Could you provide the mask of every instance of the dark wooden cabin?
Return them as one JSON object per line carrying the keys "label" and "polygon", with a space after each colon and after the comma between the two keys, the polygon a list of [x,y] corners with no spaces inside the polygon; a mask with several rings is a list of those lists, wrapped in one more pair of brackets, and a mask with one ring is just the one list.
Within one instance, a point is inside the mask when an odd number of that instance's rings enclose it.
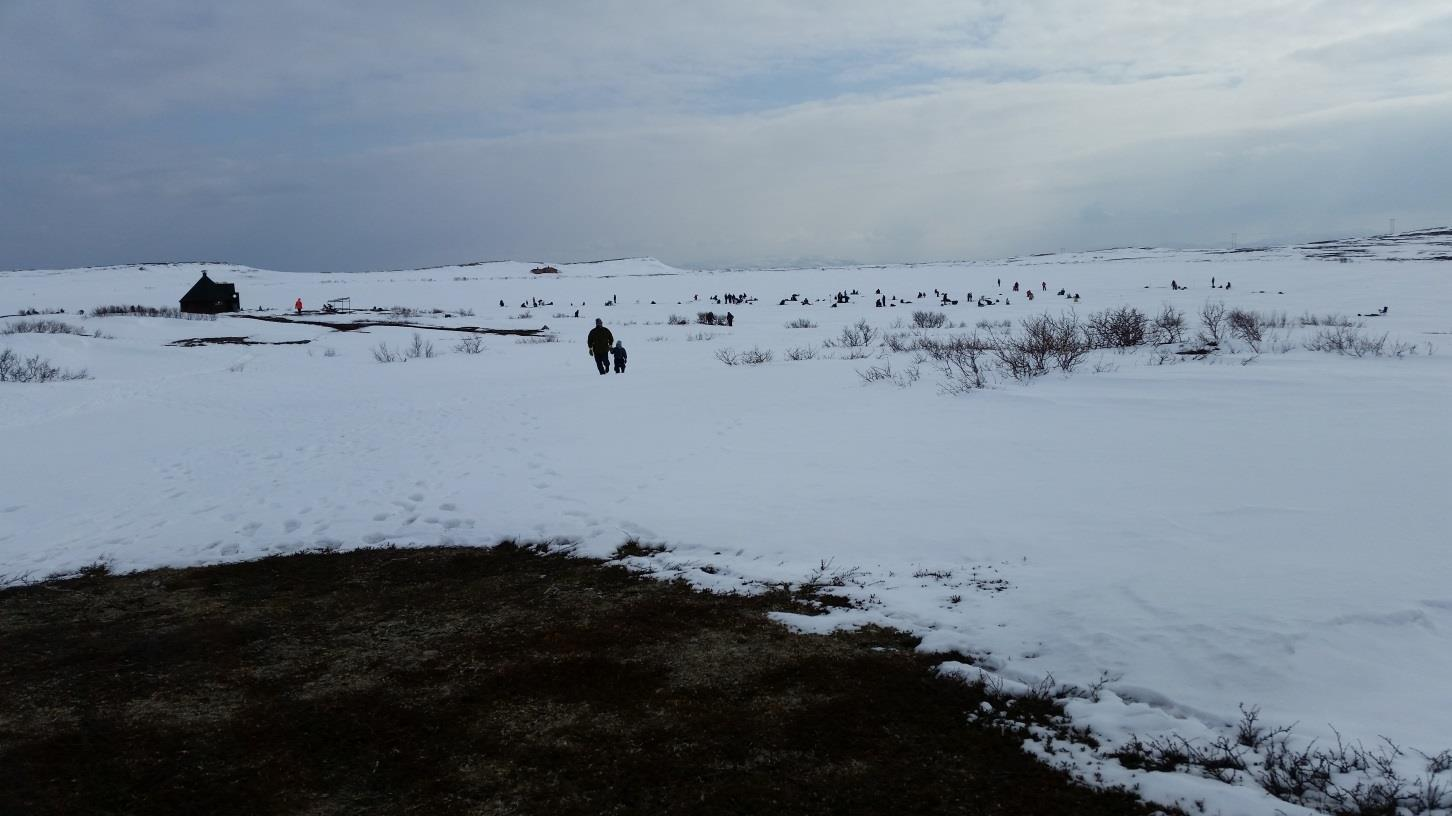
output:
{"label": "dark wooden cabin", "polygon": [[188,313],[214,314],[241,310],[239,295],[234,284],[212,281],[204,270],[202,276],[180,300],[180,311]]}

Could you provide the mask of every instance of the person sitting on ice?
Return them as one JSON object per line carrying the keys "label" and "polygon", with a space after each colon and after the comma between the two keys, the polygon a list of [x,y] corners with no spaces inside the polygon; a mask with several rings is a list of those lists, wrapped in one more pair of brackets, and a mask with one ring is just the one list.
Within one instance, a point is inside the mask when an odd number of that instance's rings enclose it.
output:
{"label": "person sitting on ice", "polygon": [[624,372],[626,366],[627,354],[621,342],[617,341],[615,345],[610,349],[610,353],[613,359],[614,372],[618,374]]}

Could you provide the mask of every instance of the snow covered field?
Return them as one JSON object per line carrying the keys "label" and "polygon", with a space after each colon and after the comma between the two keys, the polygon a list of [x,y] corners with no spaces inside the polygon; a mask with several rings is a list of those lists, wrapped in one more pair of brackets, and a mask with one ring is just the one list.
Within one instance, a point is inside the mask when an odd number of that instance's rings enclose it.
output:
{"label": "snow covered field", "polygon": [[[1113,748],[1134,734],[1230,734],[1242,704],[1261,706],[1263,722],[1295,726],[1296,740],[1392,740],[1408,776],[1425,773],[1420,755],[1452,748],[1452,430],[1452,292],[1446,235],[1429,234],[1242,253],[1124,250],[979,262],[855,268],[690,272],[642,259],[561,266],[558,276],[532,275],[524,262],[359,274],[284,273],[208,263],[0,273],[0,313],[65,308],[56,318],[101,336],[26,333],[0,336],[0,347],[90,373],[92,380],[0,386],[0,577],[37,578],[104,560],[119,570],[219,562],[320,547],[493,543],[503,537],[567,537],[603,557],[631,536],[672,548],[642,565],[727,591],[818,577],[859,604],[823,618],[783,618],[801,628],[879,622],[925,635],[924,647],[961,652],[1005,682],[1092,684],[1107,673],[1109,694],[1069,706]],[[912,352],[855,359],[822,344],[861,317],[883,332],[927,309],[967,327],[925,330],[936,337],[970,333],[976,323],[1132,305],[1152,313],[1167,303],[1185,311],[1192,338],[1206,300],[1290,317],[1256,355],[1240,341],[1204,359],[1141,350],[1094,352],[1077,371],[947,396],[932,362],[918,363],[916,383],[865,383],[859,372],[888,361],[899,375],[914,369]],[[279,314],[346,295],[353,305],[445,310],[410,320],[442,326],[541,329],[558,343],[488,335],[480,355],[455,350],[456,332],[419,331],[440,356],[383,365],[373,350],[410,344],[416,329],[383,327],[350,332],[221,316],[215,321],[73,314],[109,303],[173,307],[202,271],[238,286],[243,307]],[[1203,799],[1224,813],[1300,812],[1253,789],[1162,773],[1128,773],[1084,753],[1073,761],[1166,801]],[[1302,314],[1370,314],[1361,333],[1417,345],[1404,357],[1349,357],[1302,348],[1320,328],[1299,326]],[[583,339],[599,316],[630,351],[626,375],[597,376]],[[295,345],[167,346],[185,338],[246,335],[251,341],[310,341]],[[719,349],[773,351],[764,366],[722,365]],[[706,309],[735,314],[733,327],[694,324]],[[721,307],[707,298],[730,291],[760,301]],[[968,292],[1011,301],[979,309],[964,299]],[[915,303],[875,309],[875,290]],[[815,348],[815,359],[788,360],[788,348]],[[961,303],[940,308],[932,290],[946,290]],[[1036,290],[1032,303],[1010,290],[1014,280]],[[833,309],[833,293],[863,293]]]}

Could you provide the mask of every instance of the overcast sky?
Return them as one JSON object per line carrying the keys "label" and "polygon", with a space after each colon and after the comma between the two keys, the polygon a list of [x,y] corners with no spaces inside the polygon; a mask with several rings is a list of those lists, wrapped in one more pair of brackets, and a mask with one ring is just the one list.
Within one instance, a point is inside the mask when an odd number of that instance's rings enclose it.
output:
{"label": "overcast sky", "polygon": [[1214,246],[1328,237],[1452,223],[1452,7],[1444,0],[1230,0],[1182,2],[1141,0],[815,0],[811,2],[616,0],[400,2],[396,0],[0,0],[0,269],[168,260],[223,260],[283,270],[351,271],[494,259],[560,261],[650,255],[682,267],[960,259],[1129,244]]}

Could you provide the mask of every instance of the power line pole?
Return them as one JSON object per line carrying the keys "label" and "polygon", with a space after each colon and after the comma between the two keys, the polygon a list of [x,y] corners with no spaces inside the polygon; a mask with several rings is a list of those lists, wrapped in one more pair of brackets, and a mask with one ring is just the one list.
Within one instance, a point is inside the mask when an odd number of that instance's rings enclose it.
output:
{"label": "power line pole", "polygon": [[1389,221],[1389,235],[1396,235],[1396,219],[1392,217]]}
{"label": "power line pole", "polygon": [[1238,233],[1233,232],[1232,235],[1231,248],[1233,250],[1238,248]]}

